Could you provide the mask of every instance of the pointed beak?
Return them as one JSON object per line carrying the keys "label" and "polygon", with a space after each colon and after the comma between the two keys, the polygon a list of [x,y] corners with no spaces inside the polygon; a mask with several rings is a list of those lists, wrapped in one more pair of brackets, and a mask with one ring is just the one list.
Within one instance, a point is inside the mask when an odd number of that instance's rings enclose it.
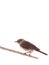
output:
{"label": "pointed beak", "polygon": [[18,41],[13,41],[16,42]]}

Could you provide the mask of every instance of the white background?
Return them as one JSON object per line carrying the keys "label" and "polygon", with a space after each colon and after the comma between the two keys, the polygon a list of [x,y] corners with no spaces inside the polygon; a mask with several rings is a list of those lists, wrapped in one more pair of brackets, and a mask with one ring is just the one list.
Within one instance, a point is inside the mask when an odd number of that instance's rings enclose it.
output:
{"label": "white background", "polygon": [[[49,54],[49,0],[0,0],[0,46],[1,46],[12,49],[16,50],[20,50],[21,51],[19,47],[18,49],[18,44],[13,41],[15,41],[20,38],[22,38],[31,42],[41,49],[43,51]],[[38,60],[33,58],[31,58],[21,55],[17,54],[4,50],[0,49],[0,65],[34,65],[32,64],[37,65],[49,65],[49,55],[47,56],[44,55],[40,53],[34,51],[32,54],[33,55],[39,58]]]}

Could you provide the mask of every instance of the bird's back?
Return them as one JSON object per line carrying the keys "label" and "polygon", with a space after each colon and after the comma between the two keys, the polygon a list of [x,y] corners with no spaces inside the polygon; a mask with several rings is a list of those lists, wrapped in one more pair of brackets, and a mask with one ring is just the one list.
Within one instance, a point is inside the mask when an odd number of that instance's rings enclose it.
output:
{"label": "bird's back", "polygon": [[31,50],[29,49],[39,51],[40,49],[35,46],[36,45],[29,43],[31,42],[25,41],[23,41],[20,46],[25,49],[27,50]]}

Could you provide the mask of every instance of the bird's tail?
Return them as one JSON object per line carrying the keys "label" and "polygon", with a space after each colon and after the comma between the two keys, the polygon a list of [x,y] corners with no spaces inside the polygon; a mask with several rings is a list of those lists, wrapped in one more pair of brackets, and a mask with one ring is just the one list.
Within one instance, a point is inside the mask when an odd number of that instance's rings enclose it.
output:
{"label": "bird's tail", "polygon": [[39,50],[39,52],[45,55],[49,55],[48,54]]}

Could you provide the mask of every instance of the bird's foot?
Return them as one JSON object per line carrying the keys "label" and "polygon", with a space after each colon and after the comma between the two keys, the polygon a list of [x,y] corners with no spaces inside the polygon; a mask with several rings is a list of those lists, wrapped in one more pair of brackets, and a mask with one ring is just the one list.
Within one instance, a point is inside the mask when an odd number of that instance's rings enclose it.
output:
{"label": "bird's foot", "polygon": [[29,55],[30,57],[30,54]]}
{"label": "bird's foot", "polygon": [[27,54],[25,53],[24,53],[25,55]]}

